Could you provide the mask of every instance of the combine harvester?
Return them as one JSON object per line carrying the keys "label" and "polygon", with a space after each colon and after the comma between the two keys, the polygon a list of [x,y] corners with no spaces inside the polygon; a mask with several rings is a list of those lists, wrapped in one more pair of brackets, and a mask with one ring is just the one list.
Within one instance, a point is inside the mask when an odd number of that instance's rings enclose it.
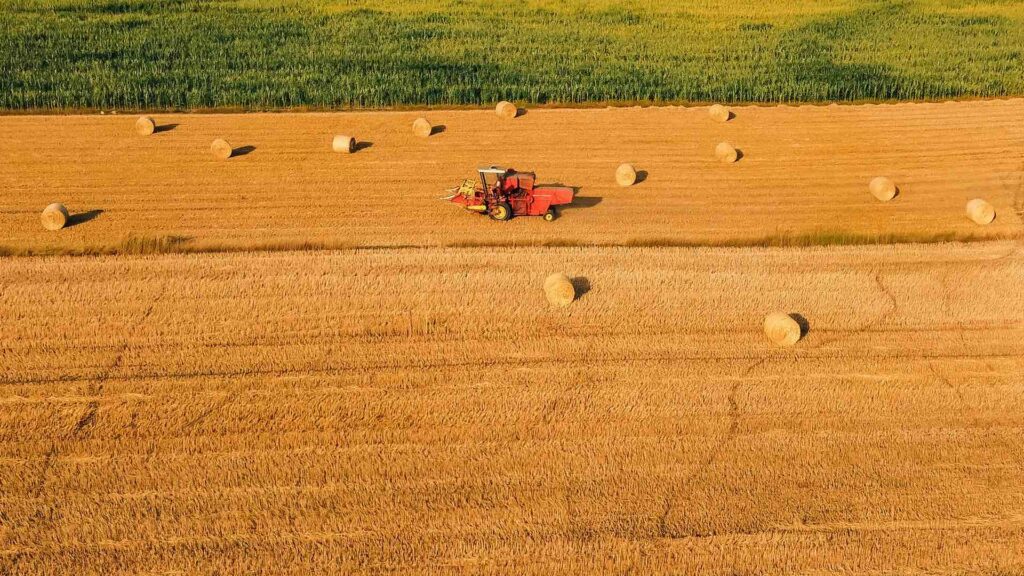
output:
{"label": "combine harvester", "polygon": [[515,216],[542,216],[547,221],[555,220],[554,206],[569,204],[573,199],[574,191],[571,187],[557,186],[536,186],[536,174],[492,166],[485,168],[478,168],[479,183],[467,179],[461,186],[448,190],[453,194],[442,199],[461,205],[471,211],[488,214],[494,220],[505,221]]}

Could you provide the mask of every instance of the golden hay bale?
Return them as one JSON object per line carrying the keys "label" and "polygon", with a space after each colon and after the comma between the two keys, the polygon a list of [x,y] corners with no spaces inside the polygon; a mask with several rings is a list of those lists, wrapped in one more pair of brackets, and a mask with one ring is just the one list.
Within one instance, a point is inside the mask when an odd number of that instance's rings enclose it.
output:
{"label": "golden hay bale", "polygon": [[496,105],[495,111],[497,116],[504,119],[513,119],[517,117],[518,113],[518,109],[516,105],[507,101],[501,101]]}
{"label": "golden hay bale", "polygon": [[155,131],[156,126],[154,121],[151,117],[143,116],[138,118],[135,124],[135,130],[138,135],[145,136],[152,135]]}
{"label": "golden hay bale", "polygon": [[413,124],[413,131],[416,136],[424,138],[428,137],[432,134],[433,128],[430,122],[426,119],[421,117],[415,120]]}
{"label": "golden hay bale", "polygon": [[61,230],[66,225],[69,217],[69,213],[64,205],[59,203],[54,203],[47,206],[41,214],[41,222],[44,228],[51,231]]}
{"label": "golden hay bale", "polygon": [[616,182],[623,187],[628,187],[636,183],[637,177],[636,169],[630,164],[621,164],[617,169],[615,173]]}
{"label": "golden hay bale", "polygon": [[575,288],[571,281],[566,275],[560,273],[556,273],[547,277],[544,283],[544,290],[548,301],[551,305],[562,307],[567,306],[573,302],[576,296]]}
{"label": "golden hay bale", "polygon": [[356,140],[352,137],[343,135],[337,135],[333,137],[332,146],[333,152],[346,153],[351,153],[355,151]]}
{"label": "golden hay bale", "polygon": [[731,112],[729,108],[718,104],[715,104],[709,108],[709,114],[712,119],[719,122],[728,122],[731,117]]}
{"label": "golden hay bale", "polygon": [[968,218],[977,224],[982,225],[987,225],[994,221],[996,215],[994,207],[989,203],[983,199],[978,198],[969,201],[966,205],[966,214]]}
{"label": "golden hay bale", "polygon": [[731,144],[724,142],[717,144],[715,151],[715,155],[722,163],[735,163],[738,159],[738,151]]}
{"label": "golden hay bale", "polygon": [[764,332],[769,341],[780,346],[792,346],[798,342],[802,335],[801,325],[790,315],[785,313],[777,312],[768,315],[764,321]]}
{"label": "golden hay bale", "polygon": [[223,160],[231,158],[233,151],[232,146],[226,141],[222,139],[217,139],[212,142],[210,149],[215,158]]}
{"label": "golden hay bale", "polygon": [[896,196],[898,189],[895,183],[890,179],[886,177],[877,177],[872,179],[869,185],[870,193],[880,201],[887,202],[891,200]]}

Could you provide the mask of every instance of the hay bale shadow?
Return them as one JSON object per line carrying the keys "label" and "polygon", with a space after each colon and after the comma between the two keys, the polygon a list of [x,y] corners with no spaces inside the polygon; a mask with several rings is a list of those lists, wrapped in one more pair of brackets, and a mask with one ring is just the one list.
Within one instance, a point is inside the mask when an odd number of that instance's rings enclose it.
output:
{"label": "hay bale shadow", "polygon": [[523,108],[517,107],[516,111],[516,115],[515,118],[518,118],[526,115],[528,112],[526,108]]}
{"label": "hay bale shadow", "polygon": [[105,211],[101,209],[97,209],[70,215],[65,224],[65,228],[71,227],[93,220],[102,214]]}
{"label": "hay bale shadow", "polygon": [[353,148],[353,153],[361,151],[365,149],[371,148],[374,144],[371,142],[356,142]]}
{"label": "hay bale shadow", "polygon": [[155,126],[154,130],[154,134],[172,131],[179,126],[179,123],[171,123]]}
{"label": "hay bale shadow", "polygon": [[634,185],[640,184],[647,180],[649,173],[645,170],[638,170],[636,173],[636,179]]}
{"label": "hay bale shadow", "polygon": [[587,277],[574,277],[569,280],[573,286],[576,295],[575,300],[581,299],[585,294],[591,290],[591,283]]}
{"label": "hay bale shadow", "polygon": [[247,145],[232,149],[231,157],[239,157],[247,155],[254,151],[257,147],[250,145]]}
{"label": "hay bale shadow", "polygon": [[436,125],[432,126],[430,135],[432,136],[444,133],[447,129],[446,125]]}
{"label": "hay bale shadow", "polygon": [[740,161],[744,158],[745,154],[744,153],[741,149],[737,148],[736,149],[736,158],[735,162],[739,162]]}
{"label": "hay bale shadow", "polygon": [[808,321],[802,314],[793,312],[788,314],[800,327],[801,334],[800,336],[801,340],[806,337],[810,330],[810,325]]}
{"label": "hay bale shadow", "polygon": [[727,117],[726,122],[729,122],[736,118],[736,114],[730,110]]}

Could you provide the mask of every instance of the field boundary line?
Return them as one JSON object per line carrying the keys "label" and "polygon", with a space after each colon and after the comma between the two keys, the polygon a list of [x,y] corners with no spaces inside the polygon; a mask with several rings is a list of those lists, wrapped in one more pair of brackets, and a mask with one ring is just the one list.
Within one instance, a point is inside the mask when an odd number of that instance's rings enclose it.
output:
{"label": "field boundary line", "polygon": [[47,248],[39,249],[0,244],[0,260],[7,258],[133,256],[175,254],[268,253],[291,252],[358,252],[418,250],[535,249],[577,248],[588,249],[629,248],[779,248],[794,249],[828,247],[847,247],[909,245],[968,244],[1009,241],[1024,241],[1024,231],[1017,232],[985,234],[948,232],[943,233],[867,234],[825,231],[827,232],[790,235],[770,235],[757,237],[716,240],[697,240],[681,238],[630,238],[613,242],[594,242],[558,239],[521,242],[515,241],[484,242],[472,241],[458,241],[446,243],[399,244],[361,244],[348,241],[327,241],[259,242],[248,244],[192,242],[196,239],[173,236],[130,238],[120,243],[90,246],[83,248]]}
{"label": "field boundary line", "polygon": [[[81,106],[16,108],[0,108],[0,117],[78,116],[168,114],[227,115],[260,114],[378,114],[383,113],[406,114],[413,112],[491,112],[494,108],[492,103],[464,103],[448,102],[433,104],[422,102],[369,106],[355,104],[335,105],[260,106],[204,106],[122,107],[111,110],[107,107]],[[944,96],[874,98],[834,98],[777,100],[759,100],[729,99],[729,106],[741,108],[768,108],[772,107],[807,108],[882,106],[906,106],[940,104],[997,103],[1013,102],[1024,98],[1024,92],[1005,94],[961,94],[954,97]],[[667,99],[621,99],[607,98],[581,101],[561,100],[538,101],[520,100],[531,110],[558,111],[645,108],[706,108],[722,100],[710,97],[706,99],[671,98]]]}

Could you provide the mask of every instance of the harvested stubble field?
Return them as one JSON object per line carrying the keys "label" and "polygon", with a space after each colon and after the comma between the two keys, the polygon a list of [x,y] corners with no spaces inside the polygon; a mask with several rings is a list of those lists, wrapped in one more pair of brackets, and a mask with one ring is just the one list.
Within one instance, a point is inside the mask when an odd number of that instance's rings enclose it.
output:
{"label": "harvested stubble field", "polygon": [[[415,137],[410,125],[422,112],[371,112],[322,114],[160,115],[156,121],[166,129],[146,138],[134,134],[135,117],[123,115],[4,117],[0,125],[0,253],[115,252],[127,236],[157,240],[181,250],[309,245],[346,246],[404,246],[574,244],[745,244],[815,236],[910,240],[992,238],[1018,233],[1024,197],[1024,99],[954,103],[808,107],[736,108],[736,119],[724,124],[712,122],[706,108],[536,109],[513,121],[500,121],[492,111],[432,111],[425,116],[445,130],[427,139]],[[439,200],[445,189],[475,175],[475,167],[484,162],[537,171],[540,181],[579,186],[578,200],[554,224],[524,217],[499,225]],[[42,230],[37,217],[44,206],[59,199],[73,212],[99,216],[56,234]],[[965,202],[979,196],[991,202],[999,214],[992,226],[978,227],[964,217]],[[868,191],[868,182],[877,176],[891,177],[901,190],[893,202],[879,203]],[[208,151],[214,138],[224,138],[247,153],[221,162]],[[627,189],[616,186],[614,173],[623,161],[639,169],[642,182]],[[332,153],[331,137],[338,133],[353,135],[362,143],[353,155]],[[726,140],[743,153],[739,163],[724,166],[714,156],[715,145]]]}
{"label": "harvested stubble field", "polygon": [[[0,270],[0,573],[33,575],[470,573],[817,574],[847,573],[1012,574],[1024,572],[1024,253],[1016,242],[972,244],[795,249],[655,248],[386,249],[314,252],[7,259]],[[759,331],[766,311],[800,312],[811,330],[794,349],[775,349]],[[573,275],[583,296],[566,309],[548,308],[540,285],[552,270]]]}

